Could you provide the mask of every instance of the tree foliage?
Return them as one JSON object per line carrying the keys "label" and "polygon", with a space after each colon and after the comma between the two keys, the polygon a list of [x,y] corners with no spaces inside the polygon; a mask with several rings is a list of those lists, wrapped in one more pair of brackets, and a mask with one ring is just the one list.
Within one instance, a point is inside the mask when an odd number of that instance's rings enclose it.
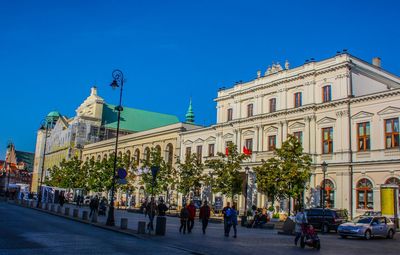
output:
{"label": "tree foliage", "polygon": [[310,156],[304,153],[301,144],[295,136],[289,135],[287,140],[283,143],[281,148],[276,148],[274,157],[264,161],[261,166],[255,167],[257,187],[259,191],[267,193],[272,199],[279,198],[292,197],[299,198],[306,188],[306,184],[309,180],[311,174],[310,170],[311,162]]}
{"label": "tree foliage", "polygon": [[201,188],[202,184],[205,179],[203,175],[204,165],[197,156],[197,154],[191,154],[185,158],[185,162],[177,161],[178,172],[177,170],[178,178],[178,183],[177,188],[180,193],[186,198],[190,192],[195,192],[195,190]]}
{"label": "tree foliage", "polygon": [[212,188],[213,192],[219,192],[229,197],[233,197],[238,194],[242,194],[243,181],[243,177],[240,172],[241,168],[241,163],[246,159],[250,157],[242,153],[238,152],[237,146],[232,143],[229,143],[227,149],[228,155],[221,153],[217,153],[218,158],[205,161],[205,165],[212,170],[212,177],[210,181],[212,184]]}

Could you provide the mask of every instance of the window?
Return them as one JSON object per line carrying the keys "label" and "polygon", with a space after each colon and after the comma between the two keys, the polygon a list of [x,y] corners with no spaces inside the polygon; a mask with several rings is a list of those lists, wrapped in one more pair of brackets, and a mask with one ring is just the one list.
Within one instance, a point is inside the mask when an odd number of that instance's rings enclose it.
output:
{"label": "window", "polygon": [[198,162],[201,163],[202,159],[202,146],[200,145],[196,147],[196,154]]}
{"label": "window", "polygon": [[233,118],[233,109],[231,108],[230,107],[227,111],[227,121],[231,121]]}
{"label": "window", "polygon": [[247,107],[247,117],[252,117],[253,115],[253,104],[248,104]]}
{"label": "window", "polygon": [[148,147],[146,147],[144,151],[144,156],[146,164],[149,164],[150,162],[150,148]]}
{"label": "window", "polygon": [[[328,179],[325,179],[325,190],[324,195],[325,201],[324,201],[326,209],[327,208],[334,208],[335,206],[335,202],[334,204],[335,198],[335,189],[334,185],[332,181]],[[321,184],[321,193],[324,188],[323,181]],[[322,198],[322,193],[321,196]]]}
{"label": "window", "polygon": [[372,184],[368,179],[364,178],[357,183],[356,190],[357,196],[356,194],[357,202],[357,209],[373,209],[373,195]]}
{"label": "window", "polygon": [[173,145],[170,143],[169,143],[166,148],[167,150],[167,164],[170,166],[172,166],[173,162],[173,156],[174,152],[173,149]]}
{"label": "window", "polygon": [[296,108],[302,106],[302,93],[300,92],[298,92],[294,94],[294,107]]}
{"label": "window", "polygon": [[276,98],[271,98],[269,101],[269,112],[271,113],[276,111]]}
{"label": "window", "polygon": [[276,146],[276,135],[270,135],[272,136],[268,136],[268,150],[270,151],[275,150]]}
{"label": "window", "polygon": [[394,148],[399,146],[399,122],[398,118],[392,118],[394,119],[389,119],[385,120],[385,138],[386,148]]}
{"label": "window", "polygon": [[323,102],[327,102],[331,101],[331,86],[329,85],[325,86],[322,89],[322,94]]}
{"label": "window", "polygon": [[138,165],[139,165],[140,159],[140,151],[141,150],[137,149],[135,151],[135,157],[134,155],[135,160],[135,164]]}
{"label": "window", "polygon": [[209,144],[208,147],[208,155],[209,157],[213,157],[215,154],[214,147],[215,149],[214,145],[215,146],[214,144]]}
{"label": "window", "polygon": [[322,153],[325,154],[332,153],[333,151],[333,128],[331,127],[327,127],[329,128],[323,128],[322,131]]}
{"label": "window", "polygon": [[297,131],[299,132],[295,132],[294,131],[293,136],[295,136],[302,146],[302,131]]}
{"label": "window", "polygon": [[191,147],[186,147],[186,159],[190,158],[191,154]]}
{"label": "window", "polygon": [[370,124],[369,122],[365,122],[363,123],[358,123],[357,126],[357,135],[358,151],[365,151],[370,150]]}
{"label": "window", "polygon": [[251,139],[246,139],[245,141],[245,145],[246,149],[247,149],[251,151],[253,151],[253,139],[249,138]]}

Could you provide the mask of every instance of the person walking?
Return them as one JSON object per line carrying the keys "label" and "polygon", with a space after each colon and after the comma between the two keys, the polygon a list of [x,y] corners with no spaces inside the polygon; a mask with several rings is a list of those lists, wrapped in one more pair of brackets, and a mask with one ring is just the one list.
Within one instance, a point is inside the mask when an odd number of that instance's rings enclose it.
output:
{"label": "person walking", "polygon": [[59,203],[62,208],[65,202],[65,197],[63,192],[61,192],[59,196]]}
{"label": "person walking", "polygon": [[234,238],[237,238],[237,227],[236,227],[238,223],[237,220],[238,215],[238,211],[236,209],[236,205],[233,205],[230,209],[230,217],[226,220],[228,221],[227,228],[227,236],[229,236],[231,227],[233,227],[234,233]]}
{"label": "person walking", "polygon": [[181,224],[179,229],[179,233],[181,233],[183,228],[183,234],[187,233],[186,232],[187,223],[189,215],[189,212],[186,206],[182,207],[182,208],[180,212],[180,222]]}
{"label": "person walking", "polygon": [[301,237],[301,242],[303,242],[304,237],[302,234],[302,229],[304,225],[308,223],[306,215],[303,208],[301,208],[297,213],[295,217],[295,238],[294,243],[295,241],[295,246],[297,246],[298,241]]}
{"label": "person walking", "polygon": [[194,221],[196,213],[196,208],[193,201],[191,201],[189,205],[187,207],[189,214],[188,220],[187,223],[188,233],[192,233],[191,232],[194,226]]}
{"label": "person walking", "polygon": [[147,204],[146,210],[147,214],[149,217],[149,222],[147,226],[147,230],[148,230],[150,234],[152,230],[153,232],[154,230],[154,226],[153,224],[155,215],[156,215],[157,206],[154,200],[154,197],[152,197],[150,202],[148,203]]}
{"label": "person walking", "polygon": [[225,236],[229,236],[228,231],[227,233],[228,229],[228,222],[230,219],[231,210],[230,203],[231,202],[227,202],[227,206],[224,207],[222,211],[224,222],[224,232]]}
{"label": "person walking", "polygon": [[79,194],[76,199],[77,208],[78,207],[80,207],[81,197]]}
{"label": "person walking", "polygon": [[208,223],[210,216],[211,209],[210,208],[207,201],[204,201],[204,203],[202,207],[200,209],[199,217],[202,223],[202,229],[204,235],[205,233],[205,231],[208,225]]}

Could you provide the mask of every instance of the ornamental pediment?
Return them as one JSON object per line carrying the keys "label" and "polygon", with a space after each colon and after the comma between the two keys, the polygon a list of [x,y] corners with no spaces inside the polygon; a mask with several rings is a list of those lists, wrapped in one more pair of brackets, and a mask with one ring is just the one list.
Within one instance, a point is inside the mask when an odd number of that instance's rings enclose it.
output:
{"label": "ornamental pediment", "polygon": [[288,127],[291,129],[300,129],[305,127],[305,124],[300,122],[296,122],[292,124]]}
{"label": "ornamental pediment", "polygon": [[243,132],[242,135],[246,136],[250,136],[254,135],[255,132],[252,130],[247,130]]}
{"label": "ornamental pediment", "polygon": [[278,131],[278,128],[274,126],[269,126],[269,127],[265,129],[265,132],[269,133],[273,133]]}
{"label": "ornamental pediment", "polygon": [[336,121],[336,119],[328,117],[325,117],[323,118],[318,121],[317,120],[317,124],[322,125],[320,124],[324,124],[335,123]]}
{"label": "ornamental pediment", "polygon": [[216,137],[212,136],[209,137],[205,140],[208,142],[215,141],[216,139]]}
{"label": "ornamental pediment", "polygon": [[356,119],[371,118],[374,114],[369,112],[363,111],[362,111],[358,112],[359,113],[353,115],[352,118],[352,119]]}
{"label": "ornamental pediment", "polygon": [[189,140],[185,140],[187,141],[183,142],[184,145],[189,145],[193,144],[193,141]]}
{"label": "ornamental pediment", "polygon": [[223,138],[224,139],[228,139],[233,138],[233,134],[229,133],[228,133],[224,135]]}
{"label": "ornamental pediment", "polygon": [[203,139],[199,138],[195,140],[195,143],[202,143],[205,141]]}
{"label": "ornamental pediment", "polygon": [[400,108],[395,107],[391,106],[388,107],[382,110],[377,113],[379,115],[384,115],[396,113],[400,113]]}

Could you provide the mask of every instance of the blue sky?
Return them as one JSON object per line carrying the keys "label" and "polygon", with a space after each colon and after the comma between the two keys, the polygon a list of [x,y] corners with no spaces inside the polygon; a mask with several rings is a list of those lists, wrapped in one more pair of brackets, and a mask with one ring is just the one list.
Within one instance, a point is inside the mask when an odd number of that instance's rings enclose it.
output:
{"label": "blue sky", "polygon": [[75,110],[88,95],[92,85],[96,84],[100,95],[110,103],[116,103],[118,94],[110,89],[111,73],[114,68],[122,69],[126,77],[123,105],[177,115],[183,120],[191,95],[197,123],[209,125],[215,122],[215,105],[213,101],[220,86],[231,87],[235,81],[253,79],[258,69],[264,71],[273,61],[283,63],[287,58],[293,67],[303,64],[305,59],[313,58],[317,60],[333,56],[337,50],[347,49],[354,55],[369,61],[375,56],[381,56],[383,68],[399,75],[400,23],[398,17],[400,4],[396,1],[233,1],[72,1],[14,1],[0,2],[0,96],[2,104],[0,108],[0,158],[4,159],[5,147],[10,140],[15,143],[17,150],[34,151],[37,128],[48,112],[56,109],[66,116],[73,116]]}

